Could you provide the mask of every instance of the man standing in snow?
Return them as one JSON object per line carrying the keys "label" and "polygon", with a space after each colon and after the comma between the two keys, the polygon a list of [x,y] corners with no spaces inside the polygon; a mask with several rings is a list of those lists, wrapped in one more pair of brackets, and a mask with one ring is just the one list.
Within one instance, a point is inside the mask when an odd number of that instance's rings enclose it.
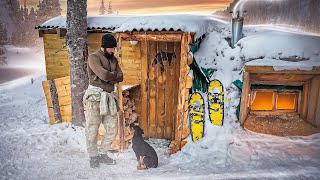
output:
{"label": "man standing in snow", "polygon": [[[114,56],[114,51],[117,44],[116,39],[110,34],[102,35],[102,42],[100,50],[93,53],[89,56],[87,69],[89,80],[89,85],[84,95],[83,100],[86,122],[86,137],[87,149],[90,159],[90,167],[94,168],[99,167],[99,163],[115,164],[115,160],[111,159],[107,154],[111,147],[111,144],[117,133],[117,112],[118,110],[116,93],[114,91],[114,86],[115,84],[123,81],[123,74],[120,68],[117,60]],[[98,130],[101,123],[104,125],[106,132],[101,144],[100,149],[97,148],[97,140]]]}

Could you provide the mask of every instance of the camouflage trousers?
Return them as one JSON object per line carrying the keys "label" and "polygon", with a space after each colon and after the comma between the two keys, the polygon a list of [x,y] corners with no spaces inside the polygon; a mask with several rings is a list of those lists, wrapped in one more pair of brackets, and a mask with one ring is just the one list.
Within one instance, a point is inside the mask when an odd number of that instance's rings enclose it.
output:
{"label": "camouflage trousers", "polygon": [[[104,154],[111,148],[111,144],[113,140],[114,140],[117,134],[118,123],[117,114],[113,115],[110,115],[110,113],[106,115],[100,115],[100,101],[96,101],[95,95],[91,95],[93,96],[88,98],[89,99],[84,100],[84,105],[85,113],[84,111],[86,122],[86,129],[85,127],[86,134],[86,138],[87,150],[89,154],[90,157],[94,157],[98,155],[99,151]],[[99,127],[101,123],[103,124],[106,131],[101,144],[100,149],[98,149],[97,142],[97,138],[99,130]]]}

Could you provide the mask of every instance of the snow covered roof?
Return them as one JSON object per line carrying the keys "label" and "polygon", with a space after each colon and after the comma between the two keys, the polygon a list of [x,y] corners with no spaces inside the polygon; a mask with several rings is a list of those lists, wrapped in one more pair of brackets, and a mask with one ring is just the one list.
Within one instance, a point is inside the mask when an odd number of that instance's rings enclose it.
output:
{"label": "snow covered roof", "polygon": [[[174,31],[195,32],[199,36],[206,33],[208,26],[213,19],[209,16],[193,15],[187,14],[183,15],[179,14],[180,15],[169,15],[137,16],[111,15],[88,16],[88,30],[111,30],[115,32],[120,32],[143,31]],[[47,21],[41,25],[37,27],[37,29],[58,28],[66,28],[66,17],[60,16]]]}
{"label": "snow covered roof", "polygon": [[[132,16],[109,15],[108,15],[104,15],[106,16],[88,16],[87,19],[88,25],[88,30],[100,29],[105,30],[113,30],[119,27],[125,21]],[[66,17],[64,16],[58,16],[47,21],[41,25],[37,27],[38,29],[51,28],[66,28]]]}
{"label": "snow covered roof", "polygon": [[320,49],[319,51],[320,43],[320,37],[303,34],[298,34],[278,31],[268,30],[264,30],[263,32],[255,35],[252,35],[239,41],[240,45],[243,46],[244,56],[251,57],[261,57],[254,60],[246,63],[246,66],[272,66],[276,70],[312,70],[314,66],[320,66]]}

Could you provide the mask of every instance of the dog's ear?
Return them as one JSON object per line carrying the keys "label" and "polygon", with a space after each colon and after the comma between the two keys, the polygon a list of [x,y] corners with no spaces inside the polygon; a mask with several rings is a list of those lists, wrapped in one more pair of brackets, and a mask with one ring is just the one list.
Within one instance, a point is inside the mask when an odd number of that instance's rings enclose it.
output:
{"label": "dog's ear", "polygon": [[144,132],[142,128],[138,126],[137,125],[137,129],[142,133],[140,134],[144,134]]}
{"label": "dog's ear", "polygon": [[130,126],[130,128],[134,128],[135,125],[133,124],[135,123],[131,123]]}

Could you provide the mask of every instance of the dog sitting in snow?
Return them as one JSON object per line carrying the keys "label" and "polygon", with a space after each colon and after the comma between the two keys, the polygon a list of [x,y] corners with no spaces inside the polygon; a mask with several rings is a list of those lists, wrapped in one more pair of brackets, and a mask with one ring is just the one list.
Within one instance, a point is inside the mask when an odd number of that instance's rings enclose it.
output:
{"label": "dog sitting in snow", "polygon": [[151,146],[146,142],[144,140],[142,134],[144,134],[143,129],[140,128],[140,127],[133,124],[130,125],[130,126],[134,131],[134,135],[132,141],[132,147],[135,153],[138,163],[137,169],[139,170],[151,168],[156,168],[158,165],[158,158],[156,153],[152,146]]}

